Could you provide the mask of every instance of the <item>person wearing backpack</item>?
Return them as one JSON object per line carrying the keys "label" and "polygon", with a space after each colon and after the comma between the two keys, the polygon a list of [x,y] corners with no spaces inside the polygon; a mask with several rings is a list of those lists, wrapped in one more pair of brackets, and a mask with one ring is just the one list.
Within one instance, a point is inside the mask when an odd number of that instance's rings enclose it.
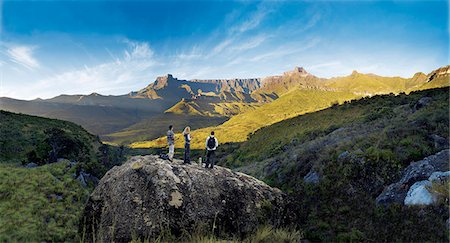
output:
{"label": "person wearing backpack", "polygon": [[167,141],[169,148],[168,157],[169,161],[173,162],[174,153],[174,149],[175,137],[173,130],[173,126],[171,125],[170,124],[169,129],[167,132]]}
{"label": "person wearing backpack", "polygon": [[188,126],[184,129],[183,134],[185,141],[184,159],[183,165],[184,164],[190,164],[190,140],[191,142],[190,127]]}
{"label": "person wearing backpack", "polygon": [[210,165],[211,170],[214,166],[215,152],[218,146],[218,141],[216,137],[214,135],[214,131],[212,131],[210,136],[206,139],[206,150],[207,148],[206,161],[205,160],[206,165],[205,168],[208,168],[208,165]]}

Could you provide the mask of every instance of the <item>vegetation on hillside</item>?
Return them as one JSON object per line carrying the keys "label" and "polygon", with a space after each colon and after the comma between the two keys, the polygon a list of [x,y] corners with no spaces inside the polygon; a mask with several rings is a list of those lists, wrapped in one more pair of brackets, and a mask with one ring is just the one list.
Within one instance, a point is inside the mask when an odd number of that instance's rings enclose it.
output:
{"label": "vegetation on hillside", "polygon": [[296,242],[303,239],[304,235],[302,231],[294,228],[274,228],[268,225],[262,225],[257,228],[255,232],[242,239],[241,237],[226,235],[218,236],[214,233],[215,229],[213,224],[210,231],[200,230],[196,230],[193,232],[184,232],[181,236],[177,236],[171,233],[170,230],[163,231],[159,237],[155,239],[133,239],[131,243],[149,242],[153,242],[157,243],[162,242],[185,242],[208,243],[221,243],[225,242],[234,243],[262,243],[283,242],[287,243]]}
{"label": "vegetation on hillside", "polygon": [[[448,203],[420,209],[401,205],[386,207],[375,205],[375,199],[385,187],[399,178],[399,172],[413,161],[417,161],[448,147],[449,133],[449,88],[441,88],[397,95],[383,95],[354,101],[313,113],[307,114],[283,121],[257,131],[245,142],[240,145],[223,146],[219,152],[225,156],[221,160],[222,164],[255,176],[290,193],[292,200],[292,222],[305,231],[305,238],[312,240],[335,241],[448,241],[447,229],[445,225],[449,211]],[[310,171],[314,171],[320,175],[320,183],[316,185],[305,184],[303,179]],[[448,142],[442,144],[436,143],[436,136]]]}
{"label": "vegetation on hillside", "polygon": [[[228,121],[219,126],[199,129],[192,132],[192,138],[191,147],[194,149],[203,149],[205,140],[211,131],[215,131],[220,143],[237,142],[241,142],[246,140],[248,135],[260,128],[298,115],[316,111],[357,97],[357,96],[351,93],[341,92],[333,92],[317,90],[307,90],[295,89],[276,100],[271,103],[266,104],[253,110],[248,111],[233,117]],[[165,137],[147,142],[137,142],[132,144],[131,147],[136,148],[165,147],[166,143]],[[182,137],[180,134],[176,134],[176,147],[183,147]]]}
{"label": "vegetation on hillside", "polygon": [[[86,181],[86,187],[77,179],[80,175],[101,177],[109,168],[122,162],[125,158],[129,149],[122,147],[114,147],[102,144],[97,137],[88,133],[80,126],[70,122],[0,111],[0,241],[10,242],[15,241],[24,242],[53,241],[57,242],[77,240],[79,219],[86,200],[94,185],[90,181]],[[22,166],[31,162],[35,163],[36,168],[29,168]]]}
{"label": "vegetation on hillside", "polygon": [[39,165],[56,162],[58,158],[63,158],[78,162],[81,170],[82,169],[101,177],[107,169],[104,164],[99,163],[99,149],[102,145],[99,139],[86,131],[80,126],[73,123],[59,120],[18,114],[4,111],[0,111],[0,163],[18,163],[25,164],[33,162]]}

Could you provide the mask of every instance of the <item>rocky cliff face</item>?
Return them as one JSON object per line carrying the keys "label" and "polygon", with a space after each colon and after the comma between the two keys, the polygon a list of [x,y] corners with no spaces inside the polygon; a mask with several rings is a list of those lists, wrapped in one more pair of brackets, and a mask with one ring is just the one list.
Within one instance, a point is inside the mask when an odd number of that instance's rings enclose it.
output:
{"label": "rocky cliff face", "polygon": [[435,70],[431,72],[428,76],[427,82],[432,81],[434,79],[443,78],[447,78],[447,81],[450,75],[450,65],[449,65],[442,67]]}
{"label": "rocky cliff face", "polygon": [[243,94],[249,94],[260,87],[260,80],[256,78],[244,79],[218,79],[202,80],[198,79],[188,80],[179,80],[168,73],[166,76],[157,77],[156,80],[145,88],[135,93],[133,96],[138,98],[161,99],[173,98],[177,100],[184,98],[190,98],[202,93],[203,92],[208,93],[209,91],[218,95],[225,92],[238,95]]}
{"label": "rocky cliff face", "polygon": [[284,195],[280,190],[273,188],[250,176],[217,166],[212,170],[203,168],[197,165],[182,165],[180,161],[176,160],[172,163],[162,160],[155,156],[139,156],[132,158],[123,165],[112,169],[103,177],[87,203],[80,228],[80,232],[85,232],[85,239],[90,240],[127,242],[133,238],[150,239],[156,237],[164,230],[169,230],[174,234],[180,234],[184,230],[190,231],[200,228],[204,228],[210,232],[214,225],[219,233],[232,233],[236,235],[241,235],[252,232],[262,222],[277,225],[281,222],[284,199]]}
{"label": "rocky cliff face", "polygon": [[303,89],[324,90],[333,91],[334,89],[329,88],[324,85],[324,80],[313,75],[307,72],[304,68],[300,67],[295,67],[294,70],[285,72],[281,75],[271,76],[266,77],[261,80],[261,88],[252,93],[252,97],[256,100],[263,102],[267,102],[271,101],[288,92],[295,88]]}

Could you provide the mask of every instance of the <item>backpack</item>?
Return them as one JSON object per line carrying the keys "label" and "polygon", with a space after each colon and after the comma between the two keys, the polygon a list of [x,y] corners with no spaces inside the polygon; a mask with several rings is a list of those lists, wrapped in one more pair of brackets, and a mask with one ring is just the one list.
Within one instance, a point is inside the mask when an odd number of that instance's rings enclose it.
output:
{"label": "backpack", "polygon": [[207,144],[207,148],[212,149],[214,149],[216,145],[215,138],[213,137],[209,137]]}
{"label": "backpack", "polygon": [[160,156],[159,157],[164,160],[168,160],[169,158],[170,157],[166,154],[160,154]]}

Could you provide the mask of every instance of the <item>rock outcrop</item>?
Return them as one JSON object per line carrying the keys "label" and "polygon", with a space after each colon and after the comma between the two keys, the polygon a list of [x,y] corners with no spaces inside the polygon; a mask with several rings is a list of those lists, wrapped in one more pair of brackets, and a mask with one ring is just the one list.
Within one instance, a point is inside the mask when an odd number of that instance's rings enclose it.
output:
{"label": "rock outcrop", "polygon": [[[427,182],[422,182],[415,185],[416,182],[420,182],[428,179],[435,172],[449,171],[449,149],[445,149],[434,155],[427,157],[422,160],[412,163],[403,171],[401,179],[397,182],[390,185],[375,199],[378,204],[402,203],[409,204],[415,204],[416,200],[411,197],[422,196],[425,191],[421,190],[431,183]],[[408,192],[410,199],[405,201]],[[427,199],[427,202],[435,200],[433,199]]]}
{"label": "rock outcrop", "polygon": [[284,204],[284,195],[280,190],[270,187],[264,183],[250,176],[217,166],[213,169],[206,169],[196,165],[181,165],[182,161],[176,160],[172,163],[151,155],[133,157],[123,165],[115,167],[104,176],[97,187],[91,195],[85,209],[79,231],[84,232],[86,240],[91,240],[127,242],[133,238],[150,239],[156,237],[164,230],[169,230],[174,234],[180,234],[184,231],[190,232],[196,229],[205,228],[210,232],[213,228],[221,233],[231,233],[235,235],[244,235],[253,231],[261,223],[267,223],[277,226],[282,220]]}
{"label": "rock outcrop", "polygon": [[439,201],[439,197],[446,196],[448,197],[448,195],[443,195],[443,192],[440,192],[433,187],[439,187],[444,188],[448,187],[448,184],[450,175],[450,171],[442,172],[438,171],[433,173],[432,173],[428,180],[424,180],[414,183],[408,191],[404,201],[404,205],[430,205],[435,204]]}

